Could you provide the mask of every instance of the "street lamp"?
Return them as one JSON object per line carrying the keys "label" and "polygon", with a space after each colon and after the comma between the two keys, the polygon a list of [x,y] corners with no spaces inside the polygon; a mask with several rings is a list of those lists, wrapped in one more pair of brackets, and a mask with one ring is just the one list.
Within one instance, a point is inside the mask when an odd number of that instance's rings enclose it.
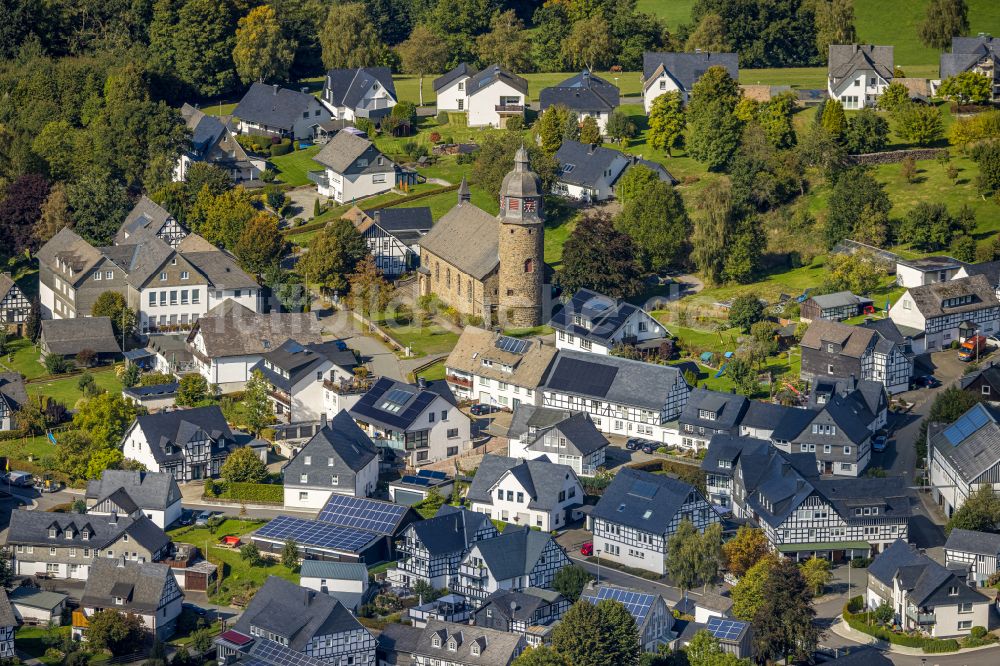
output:
{"label": "street lamp", "polygon": [[600,585],[600,558],[601,550],[596,548],[595,552],[597,559],[597,584]]}

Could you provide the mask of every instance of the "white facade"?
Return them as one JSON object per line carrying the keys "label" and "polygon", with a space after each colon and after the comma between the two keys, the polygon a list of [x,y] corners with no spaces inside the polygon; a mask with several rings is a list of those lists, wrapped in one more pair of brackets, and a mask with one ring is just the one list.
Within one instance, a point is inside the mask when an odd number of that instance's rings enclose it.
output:
{"label": "white facade", "polygon": [[364,594],[368,588],[368,581],[362,581],[354,579],[320,578],[322,577],[301,576],[299,584],[301,587],[329,594],[339,592],[353,594]]}
{"label": "white facade", "polygon": [[278,128],[254,122],[249,122],[239,119],[238,130],[240,134],[276,135],[287,136],[294,139],[312,139],[315,134],[315,128],[321,123],[331,119],[331,113],[317,98],[313,97],[302,110],[300,115],[295,121],[292,128]]}
{"label": "white facade", "polygon": [[365,422],[359,417],[355,416],[356,422],[372,439],[376,445],[395,449],[400,453],[410,456],[411,465],[420,466],[455,456],[468,447],[471,441],[471,422],[470,418],[442,397],[437,396],[410,425],[405,432],[395,431],[388,431],[379,426]]}
{"label": "white facade", "polygon": [[[643,310],[637,310],[625,320],[621,328],[612,335],[608,345],[561,331],[557,331],[556,338],[556,348],[588,352],[598,354],[607,355],[615,345],[621,343],[624,338],[634,338],[639,343],[654,339],[662,338],[667,335],[666,329],[654,318]],[[587,322],[580,317],[578,322],[574,320],[574,325],[587,327]]]}
{"label": "white facade", "polygon": [[284,484],[284,506],[288,508],[320,510],[325,505],[333,494],[348,495],[358,497],[366,497],[371,495],[378,486],[379,462],[377,455],[360,471],[356,475],[354,484],[343,484],[339,483],[328,488],[322,488],[312,485],[305,485],[297,483],[298,479],[286,478]]}
{"label": "white facade", "polygon": [[532,503],[531,489],[525,489],[511,473],[507,471],[490,490],[491,503],[471,502],[471,510],[484,514],[494,519],[520,526],[534,527],[546,532],[565,527],[567,520],[567,507],[582,503],[584,493],[581,485],[575,474],[570,474],[559,491],[559,501],[557,505],[548,510],[531,509],[528,505]]}
{"label": "white facade", "polygon": [[541,392],[535,387],[520,386],[513,383],[501,381],[478,375],[474,375],[448,367],[448,374],[459,379],[471,382],[471,388],[454,382],[449,383],[452,389],[458,399],[473,400],[480,403],[497,407],[513,410],[523,403],[537,406],[541,404]]}
{"label": "white facade", "polygon": [[463,75],[454,80],[440,90],[436,92],[436,106],[438,111],[445,111],[462,112],[468,110],[468,97],[466,89],[466,83],[471,77],[467,75]]}
{"label": "white facade", "polygon": [[360,117],[369,117],[373,111],[379,111],[385,109],[390,109],[396,105],[397,101],[378,81],[374,81],[371,86],[364,93],[360,101],[354,107],[344,106],[336,106],[328,95],[328,90],[324,90],[323,106],[330,110],[332,118],[353,122]]}
{"label": "white facade", "polygon": [[254,312],[261,312],[261,291],[257,289],[216,289],[207,284],[193,284],[188,287],[157,287],[155,280],[139,292],[139,325],[141,331],[146,332],[152,329],[179,325],[183,327],[192,324],[214,307],[226,300],[232,300]]}
{"label": "white facade", "polygon": [[[995,303],[983,303],[983,307],[975,311],[966,311],[927,317],[922,313],[908,290],[900,298],[889,310],[889,316],[897,326],[907,327],[924,331],[922,351],[932,352],[943,349],[960,340],[959,326],[968,321],[977,325],[980,333],[989,336],[1000,330],[1000,307]],[[915,343],[913,351],[918,351]]]}
{"label": "white facade", "polygon": [[542,406],[575,411],[583,411],[589,414],[597,427],[603,433],[630,437],[637,436],[658,442],[669,444],[679,443],[680,437],[675,421],[684,407],[690,388],[679,374],[679,380],[665,399],[664,406],[658,411],[626,404],[612,404],[590,397],[571,394],[547,388],[543,390]]}
{"label": "white facade", "polygon": [[[498,128],[502,127],[508,117],[512,115],[523,116],[523,110],[525,103],[525,95],[505,81],[497,79],[489,84],[480,88],[467,98],[468,114],[468,127],[491,127]],[[509,111],[501,111],[497,109],[512,109]]]}
{"label": "white facade", "polygon": [[686,105],[688,98],[688,93],[679,85],[677,81],[664,71],[658,77],[654,79],[644,88],[643,97],[644,111],[648,115],[655,99],[661,95],[675,91],[680,91],[683,100]]}
{"label": "white facade", "polygon": [[318,193],[322,196],[331,198],[340,203],[349,202],[389,191],[395,186],[395,177],[393,167],[386,171],[374,173],[366,172],[354,174],[342,174],[328,167],[325,170],[325,182],[317,183]]}
{"label": "white facade", "polygon": [[859,68],[853,72],[851,76],[846,77],[835,85],[832,80],[828,80],[828,92],[831,98],[839,100],[843,105],[844,109],[852,110],[876,106],[878,97],[885,91],[890,82],[880,76],[873,68]]}
{"label": "white facade", "polygon": [[896,281],[898,285],[908,289],[915,287],[947,281],[967,276],[963,267],[946,265],[940,268],[932,270],[911,265],[907,263],[896,262]]}

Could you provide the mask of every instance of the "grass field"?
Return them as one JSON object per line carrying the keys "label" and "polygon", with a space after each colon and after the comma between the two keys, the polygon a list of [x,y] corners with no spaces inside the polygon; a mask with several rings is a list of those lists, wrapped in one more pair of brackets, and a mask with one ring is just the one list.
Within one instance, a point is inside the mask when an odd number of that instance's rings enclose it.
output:
{"label": "grass field", "polygon": [[457,334],[435,323],[431,323],[423,325],[416,321],[409,321],[404,319],[396,320],[392,313],[386,313],[376,323],[385,330],[402,345],[409,347],[414,356],[423,356],[450,352],[459,339]]}
{"label": "grass field", "polygon": [[277,169],[279,179],[284,183],[295,186],[305,185],[310,182],[307,176],[308,172],[320,170],[321,166],[312,159],[320,150],[320,146],[312,146],[303,150],[295,151],[282,156],[269,158],[269,162]]}
{"label": "grass field", "polygon": [[[0,442],[0,455],[16,460],[26,460],[30,457],[33,462],[55,452],[55,447],[45,435],[36,436],[13,440],[7,440]],[[60,435],[56,433],[57,442]]]}
{"label": "grass field", "polygon": [[[61,378],[28,384],[26,388],[29,396],[47,396],[72,409],[78,400],[84,396],[78,385],[80,375]],[[96,385],[110,393],[120,393],[122,389],[122,383],[117,377],[114,370],[105,370],[92,372]]]}
{"label": "grass field", "polygon": [[62,627],[24,626],[17,630],[15,637],[16,648],[30,656],[37,658],[44,664],[53,666],[62,662],[62,660],[49,658],[44,656],[47,648],[43,639],[57,637],[62,638],[68,636],[71,630],[69,626]]}
{"label": "grass field", "polygon": [[8,342],[6,350],[8,355],[1,358],[3,364],[12,370],[20,373],[28,380],[47,375],[48,371],[39,361],[39,351],[31,341],[25,338],[18,338]]}
{"label": "grass field", "polygon": [[417,377],[430,381],[444,380],[445,376],[445,371],[446,369],[444,361],[437,361],[422,371],[417,373]]}
{"label": "grass field", "polygon": [[691,23],[691,12],[696,0],[638,0],[636,7],[638,11],[659,16],[665,20],[668,28],[672,31],[681,25]]}

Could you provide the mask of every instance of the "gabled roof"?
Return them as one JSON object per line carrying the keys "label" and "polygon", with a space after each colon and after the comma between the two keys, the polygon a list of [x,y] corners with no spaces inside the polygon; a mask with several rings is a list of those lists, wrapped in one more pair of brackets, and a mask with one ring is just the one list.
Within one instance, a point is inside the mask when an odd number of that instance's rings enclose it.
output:
{"label": "gabled roof", "polygon": [[27,402],[28,398],[23,378],[18,372],[2,372],[0,375],[0,400],[5,401],[8,407],[12,412],[16,412]]}
{"label": "gabled roof", "polygon": [[[785,422],[786,418],[795,413],[804,411],[798,408],[775,403],[756,401],[751,401],[740,425],[749,428],[775,431]],[[797,432],[801,431],[801,426]]]}
{"label": "gabled roof", "polygon": [[303,345],[292,339],[288,339],[275,349],[264,353],[261,359],[250,369],[260,371],[270,383],[288,392],[302,380],[311,377],[328,363],[347,369],[354,368],[357,364],[356,356],[349,350],[340,351],[334,341]]}
{"label": "gabled roof", "polygon": [[689,496],[697,491],[693,486],[677,479],[624,467],[614,478],[591,513],[592,518],[600,518],[612,523],[625,525],[647,533],[665,534],[670,524]]}
{"label": "gabled roof", "polygon": [[394,170],[395,164],[380,153],[371,141],[347,131],[341,131],[334,135],[327,143],[313,158],[318,163],[338,173],[345,173],[361,157],[370,149],[374,149],[377,154],[384,158],[384,168],[378,170],[387,172]]}
{"label": "gabled roof", "polygon": [[688,390],[682,374],[676,367],[649,363],[612,356],[560,349],[544,384],[546,390],[602,399],[612,403],[634,406],[658,412],[666,405],[668,395],[679,388]]}
{"label": "gabled roof", "polygon": [[451,70],[433,81],[433,88],[436,93],[460,78],[474,76],[478,71],[476,68],[463,61]]}
{"label": "gabled roof", "polygon": [[[544,344],[540,338],[522,340],[514,347],[501,348],[509,338],[488,330],[469,325],[465,327],[458,341],[446,360],[445,367],[534,390],[541,384],[556,354],[556,348],[550,344]],[[483,361],[489,361],[491,365],[485,365]],[[505,367],[512,368],[508,372]]]}
{"label": "gabled roof", "polygon": [[951,550],[993,557],[1000,557],[1000,534],[952,528],[944,547],[946,551]]}
{"label": "gabled roof", "polygon": [[175,253],[174,249],[164,240],[147,232],[142,232],[137,235],[136,241],[109,247],[101,248],[102,253],[125,273],[125,278],[127,282],[138,290],[145,286],[149,280]]}
{"label": "gabled roof", "polygon": [[203,275],[213,287],[220,289],[256,289],[261,287],[254,278],[240,268],[238,262],[231,254],[212,245],[208,241],[196,234],[188,234],[178,245],[177,250],[183,258],[191,264],[193,268]]}
{"label": "gabled roof", "polygon": [[[69,281],[74,284],[90,274],[90,270],[103,259],[102,253],[68,227],[64,227],[39,249],[36,256],[40,264],[45,266],[64,277],[73,278]],[[67,265],[72,272],[71,276],[58,266],[62,263]]]}
{"label": "gabled roof", "polygon": [[[378,380],[372,387],[350,410],[351,416],[358,420],[394,430],[406,430],[439,397],[454,407],[457,403],[446,382],[442,380],[427,382],[423,384],[410,384],[383,377]],[[455,410],[451,410],[450,418],[466,418]]]}
{"label": "gabled roof", "polygon": [[716,433],[710,439],[708,448],[700,468],[706,472],[719,473],[719,465],[720,461],[728,462],[728,467],[723,468],[727,474],[731,474],[731,470],[735,468],[736,463],[744,451],[758,455],[767,451],[771,445],[769,441],[761,439],[730,434]]}
{"label": "gabled roof", "polygon": [[112,327],[111,320],[107,317],[78,317],[71,319],[47,319],[41,321],[41,337],[48,352],[60,355],[74,355],[86,349],[99,353],[115,354],[122,352]]}
{"label": "gabled roof", "polygon": [[233,115],[241,120],[287,131],[291,130],[295,124],[311,106],[318,103],[317,98],[309,93],[280,87],[276,84],[272,85],[259,82],[255,82],[233,110]]}
{"label": "gabled roof", "polygon": [[959,385],[964,390],[977,380],[981,378],[990,386],[1000,389],[1000,366],[995,365],[991,360],[988,365],[979,369],[969,373],[960,378]]}
{"label": "gabled roof", "polygon": [[920,563],[922,559],[922,555],[913,544],[897,539],[886,547],[869,565],[868,574],[884,585],[891,587],[893,577],[898,569]]}
{"label": "gabled roof", "polygon": [[388,67],[362,67],[354,69],[332,69],[327,71],[324,86],[324,97],[332,106],[354,108],[359,104],[366,94],[377,82],[395,101],[397,97],[391,72]]}
{"label": "gabled roof", "polygon": [[565,487],[567,480],[573,480],[579,483],[572,468],[568,466],[541,460],[524,460],[491,454],[486,454],[478,467],[467,494],[467,501],[488,504],[493,504],[493,488],[507,475],[513,476],[525,491],[528,501],[527,508],[543,511],[551,511],[560,505],[559,494]]}
{"label": "gabled roof", "polygon": [[100,501],[116,492],[123,491],[138,508],[152,510],[165,510],[176,502],[181,501],[181,493],[178,485],[172,474],[161,472],[151,472],[109,469],[103,472],[101,478],[88,481],[85,498]]}
{"label": "gabled roof", "polygon": [[444,504],[433,518],[415,522],[409,527],[431,556],[435,556],[466,552],[473,542],[477,532],[485,528],[494,537],[498,532],[485,514]]}
{"label": "gabled roof", "polygon": [[[143,195],[126,217],[115,236],[115,243],[119,244],[127,241],[134,243],[140,239],[158,234],[167,223],[173,219],[169,212],[155,202]],[[219,123],[219,130],[222,131],[222,127]]]}
{"label": "gabled roof", "polygon": [[246,635],[251,635],[251,627],[256,627],[276,634],[287,640],[287,647],[297,652],[305,652],[307,646],[314,637],[337,635],[355,631],[367,631],[341,603],[330,595],[300,587],[289,581],[271,575],[258,590],[232,629]]}
{"label": "gabled roof", "polygon": [[802,337],[801,344],[804,348],[816,350],[824,350],[827,343],[832,343],[841,347],[839,353],[844,356],[860,359],[872,344],[872,339],[879,335],[876,331],[871,329],[818,318],[809,325]]}
{"label": "gabled roof", "polygon": [[990,284],[995,285],[1000,285],[1000,260],[991,261],[965,265],[963,269],[968,276],[978,275],[982,275],[986,277]]}
{"label": "gabled roof", "polygon": [[[475,279],[481,280],[498,268],[499,262],[499,223],[496,217],[486,212],[469,202],[461,200],[443,216],[419,242],[420,247],[425,251],[435,255]],[[430,270],[430,262],[422,262]]]}
{"label": "gabled roof", "polygon": [[302,344],[318,343],[322,341],[322,329],[314,313],[256,313],[231,299],[226,299],[198,319],[188,336],[189,348],[195,353],[202,354],[192,343],[199,334],[204,345],[204,356],[209,359],[228,356],[259,355],[278,347],[287,340],[293,339]]}
{"label": "gabled roof", "polygon": [[187,443],[207,437],[216,446],[233,444],[233,435],[220,408],[216,405],[147,414],[137,416],[133,425],[143,433],[150,447],[153,456],[159,463],[183,455],[183,449]]}
{"label": "gabled roof", "polygon": [[191,132],[191,142],[193,150],[201,156],[220,139],[226,131],[226,126],[220,121],[218,117],[209,115],[187,103],[183,103],[180,112],[185,121],[186,126]]}
{"label": "gabled roof", "polygon": [[481,608],[488,606],[492,608],[493,612],[508,620],[523,621],[531,624],[538,609],[545,606],[559,603],[564,598],[559,593],[535,588],[527,588],[522,591],[507,590],[501,589],[492,593],[483,600]]}
{"label": "gabled roof", "polygon": [[1000,39],[983,35],[973,37],[952,37],[952,53],[942,53],[940,57],[939,77],[942,79],[962,73],[971,69],[985,58],[992,58],[996,62],[1000,56]]}
{"label": "gabled roof", "polygon": [[313,577],[340,580],[350,580],[368,582],[369,576],[366,564],[359,562],[344,562],[311,560],[307,559],[302,562],[300,569],[300,577],[305,578]]}
{"label": "gabled roof", "polygon": [[734,53],[688,52],[683,53],[663,52],[644,52],[643,57],[643,74],[644,88],[646,88],[664,72],[675,80],[683,91],[690,92],[694,84],[710,67],[719,66],[724,67],[734,80],[739,80],[738,63],[738,55]]}
{"label": "gabled roof", "polygon": [[855,295],[849,291],[840,291],[832,293],[814,296],[809,299],[822,309],[826,309],[853,306],[860,306],[873,303],[871,299]]}
{"label": "gabled roof", "polygon": [[0,588],[0,627],[15,627],[19,624],[8,596],[6,588]]}
{"label": "gabled roof", "polygon": [[406,245],[415,245],[433,226],[433,219],[430,207],[396,207],[364,211],[368,222],[356,227],[360,234],[374,224]]}
{"label": "gabled roof", "polygon": [[[125,533],[149,551],[155,553],[168,544],[171,540],[157,525],[144,515],[134,519],[127,516],[104,516],[68,513],[64,514],[17,509],[11,513],[7,542],[11,544],[29,544],[43,546],[51,545],[85,547],[101,549],[116,541]],[[49,537],[51,527],[56,529],[56,537]],[[85,529],[90,533],[90,539],[83,539]]]}
{"label": "gabled roof", "polygon": [[549,533],[529,529],[528,525],[519,527],[508,526],[505,531],[498,536],[478,541],[473,546],[478,551],[494,579],[500,581],[526,576],[534,569],[547,545],[555,540]]}
{"label": "gabled roof", "polygon": [[[588,412],[564,412],[567,417],[546,429],[539,429],[531,442],[530,434],[528,448],[534,451],[547,453],[554,456],[558,454],[545,444],[547,436],[551,435],[553,441],[559,440],[560,448],[557,453],[566,453],[570,455],[585,457],[609,445],[608,439],[599,431]],[[516,411],[525,409],[534,410],[561,411],[521,404]],[[508,437],[514,436],[508,430]],[[565,449],[562,448],[563,444],[564,439]]]}
{"label": "gabled roof", "polygon": [[[916,309],[927,318],[959,313],[973,312],[986,308],[999,306],[994,287],[984,275],[975,275],[969,277],[912,287],[907,292],[913,300]],[[971,295],[972,301],[966,304],[945,307],[944,302],[949,299],[957,298]],[[898,303],[892,307],[898,307]]]}
{"label": "gabled roof", "polygon": [[845,78],[853,76],[858,70],[871,70],[887,81],[892,81],[894,70],[894,46],[879,46],[864,44],[856,44],[842,45],[831,44],[829,47],[828,66],[829,77],[835,85]]}
{"label": "gabled roof", "polygon": [[[340,411],[306,443],[304,447],[286,464],[283,470],[286,486],[316,486],[326,489],[332,488],[332,477],[337,476],[340,485],[347,485],[353,489],[355,475],[369,465],[378,455],[377,448],[365,432],[360,428],[346,411]],[[307,475],[307,481],[304,485],[300,479],[303,474]],[[310,464],[305,464],[308,457]]]}
{"label": "gabled roof", "polygon": [[551,105],[560,104],[574,111],[589,112],[609,112],[619,106],[620,90],[614,85],[585,69],[581,72],[561,82],[555,86],[543,88],[540,93],[540,109],[543,111]]}
{"label": "gabled roof", "polygon": [[[728,430],[736,427],[749,406],[749,401],[745,396],[733,393],[724,393],[701,388],[693,388],[690,393],[688,400],[679,418],[680,423],[706,427],[717,430]],[[715,416],[711,419],[701,417],[702,412],[708,412]]]}
{"label": "gabled roof", "polygon": [[961,478],[967,483],[974,483],[981,475],[989,470],[1000,461],[1000,427],[997,410],[982,403],[977,403],[952,424],[931,435],[930,445],[933,449],[933,455],[943,457]]}
{"label": "gabled roof", "polygon": [[123,559],[99,558],[93,561],[80,602],[84,607],[111,608],[116,607],[115,597],[124,599],[123,609],[128,612],[137,612],[146,614],[155,613],[170,599],[164,599],[169,578],[174,577],[170,567],[164,564],[146,562],[142,563]]}
{"label": "gabled roof", "polygon": [[528,84],[526,80],[506,70],[498,64],[494,64],[487,67],[483,70],[472,76],[466,83],[466,91],[468,96],[472,96],[486,89],[495,82],[502,81],[526,96],[528,92]]}
{"label": "gabled roof", "polygon": [[19,289],[9,273],[0,273],[0,302],[2,302],[13,289]]}
{"label": "gabled roof", "polygon": [[[875,558],[869,567],[868,573],[887,586],[892,586],[894,579],[907,594],[907,601],[919,607],[965,603],[988,603],[989,599],[981,593],[967,585],[965,581],[953,572],[898,538]],[[946,588],[956,588],[956,594],[950,594]]]}
{"label": "gabled roof", "polygon": [[[613,167],[616,161],[621,162],[621,172],[629,163],[622,152],[597,145],[585,144],[572,140],[564,140],[555,155],[561,170],[556,178],[561,182],[584,186],[596,186],[599,180],[603,177],[613,180],[617,179],[619,173],[614,173]],[[606,175],[608,171],[612,172],[610,178]]]}
{"label": "gabled roof", "polygon": [[[434,619],[429,619],[426,626],[421,632],[415,644],[410,647],[412,653],[426,656],[432,659],[472,666],[502,666],[511,663],[522,649],[525,640],[522,634],[514,632],[503,632],[473,625],[444,622]],[[456,651],[451,651],[446,647],[450,639],[455,639]],[[472,649],[473,645],[479,646],[479,655],[473,654]],[[438,639],[440,647],[434,647],[434,637]],[[380,638],[380,645],[384,644]]]}

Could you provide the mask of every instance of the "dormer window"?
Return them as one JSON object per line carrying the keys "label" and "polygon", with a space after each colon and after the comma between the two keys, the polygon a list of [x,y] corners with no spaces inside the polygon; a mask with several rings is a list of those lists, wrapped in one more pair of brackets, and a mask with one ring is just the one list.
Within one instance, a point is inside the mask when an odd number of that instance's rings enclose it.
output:
{"label": "dormer window", "polygon": [[54,527],[50,527],[49,530],[49,538],[56,538],[58,530]]}
{"label": "dormer window", "polygon": [[124,598],[119,596],[115,596],[117,597],[114,597],[114,603],[119,606],[124,605]]}
{"label": "dormer window", "polygon": [[956,586],[952,586],[950,587],[949,588],[949,593],[948,591],[949,596],[957,596],[959,592],[959,588]]}
{"label": "dormer window", "polygon": [[442,647],[441,646],[441,640],[439,636],[434,636],[432,639],[432,646],[438,648]]}
{"label": "dormer window", "polygon": [[475,656],[479,656],[480,654],[480,648],[478,643],[474,643],[471,648],[471,654]]}
{"label": "dormer window", "polygon": [[699,410],[699,418],[712,421],[716,420],[716,413],[712,411],[708,410],[703,410]]}
{"label": "dormer window", "polygon": [[83,529],[81,533],[83,540],[89,540],[90,538],[90,531],[86,529]]}
{"label": "dormer window", "polygon": [[305,456],[304,459],[304,464],[307,465],[311,465],[311,456]]}
{"label": "dormer window", "polygon": [[448,641],[447,648],[449,651],[453,651],[453,652],[457,650],[457,642],[453,639],[452,639]]}

